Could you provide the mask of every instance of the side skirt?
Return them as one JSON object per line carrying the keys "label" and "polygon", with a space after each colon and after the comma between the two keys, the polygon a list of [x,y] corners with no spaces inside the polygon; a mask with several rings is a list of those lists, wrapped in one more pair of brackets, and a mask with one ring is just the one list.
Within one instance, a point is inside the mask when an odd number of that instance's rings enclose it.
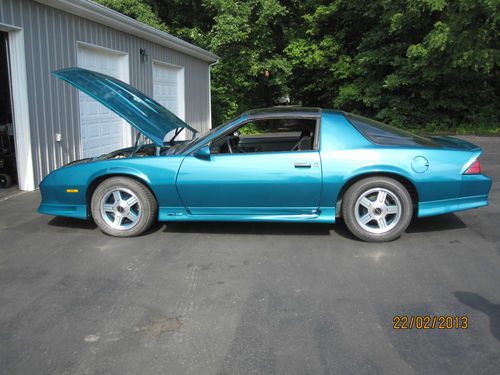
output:
{"label": "side skirt", "polygon": [[260,222],[302,222],[307,223],[311,222],[322,223],[335,223],[335,208],[320,208],[317,214],[285,215],[265,215],[261,214],[247,215],[230,215],[216,214],[190,215],[184,208],[176,207],[160,207],[158,217],[158,221],[166,222],[171,221],[217,221]]}

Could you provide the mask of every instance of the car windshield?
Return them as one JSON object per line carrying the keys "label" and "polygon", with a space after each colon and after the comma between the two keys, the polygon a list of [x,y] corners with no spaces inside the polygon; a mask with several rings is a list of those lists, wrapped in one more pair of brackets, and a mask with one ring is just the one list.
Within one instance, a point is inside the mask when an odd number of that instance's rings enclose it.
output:
{"label": "car windshield", "polygon": [[168,153],[171,154],[179,154],[184,152],[196,143],[203,143],[205,139],[207,139],[213,134],[225,126],[237,120],[239,116],[235,118],[206,132],[190,140],[176,146],[170,149]]}
{"label": "car windshield", "polygon": [[416,135],[408,131],[398,128],[370,119],[358,115],[347,113],[346,116],[358,131],[374,143],[383,145],[406,146],[440,147],[437,143],[431,139],[426,137]]}

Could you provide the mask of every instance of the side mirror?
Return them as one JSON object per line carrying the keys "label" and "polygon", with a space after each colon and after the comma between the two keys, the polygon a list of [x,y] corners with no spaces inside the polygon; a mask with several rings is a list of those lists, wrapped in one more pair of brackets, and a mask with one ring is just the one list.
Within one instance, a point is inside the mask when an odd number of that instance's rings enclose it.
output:
{"label": "side mirror", "polygon": [[211,152],[210,151],[210,147],[207,145],[206,145],[195,151],[193,155],[197,158],[207,160],[209,161]]}

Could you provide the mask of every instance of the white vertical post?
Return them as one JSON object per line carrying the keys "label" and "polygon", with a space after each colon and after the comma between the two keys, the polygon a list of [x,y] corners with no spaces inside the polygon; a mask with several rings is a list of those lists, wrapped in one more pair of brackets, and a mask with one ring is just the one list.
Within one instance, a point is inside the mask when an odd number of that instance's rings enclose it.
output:
{"label": "white vertical post", "polygon": [[13,112],[13,118],[15,134],[15,148],[19,188],[20,190],[31,191],[35,189],[34,180],[33,161],[31,143],[28,93],[24,41],[24,35],[22,30],[12,30],[8,32],[9,38],[9,60],[11,80],[11,92]]}

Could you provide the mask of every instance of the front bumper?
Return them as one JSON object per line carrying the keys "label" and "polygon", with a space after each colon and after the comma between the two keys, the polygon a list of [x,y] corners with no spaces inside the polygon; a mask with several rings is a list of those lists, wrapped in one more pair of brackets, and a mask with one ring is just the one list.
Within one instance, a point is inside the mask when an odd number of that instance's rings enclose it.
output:
{"label": "front bumper", "polygon": [[[65,181],[66,179],[61,179],[56,177],[56,173],[53,172],[46,177],[39,186],[41,197],[41,202],[37,212],[44,214],[84,219],[88,219],[88,210],[85,197],[85,186],[76,186],[72,183],[70,187]],[[67,192],[68,188],[76,189],[78,193],[71,193]]]}
{"label": "front bumper", "polygon": [[68,217],[82,219],[88,219],[87,206],[85,205],[70,205],[47,203],[43,203],[43,200],[38,209],[38,212],[44,214],[51,215]]}

